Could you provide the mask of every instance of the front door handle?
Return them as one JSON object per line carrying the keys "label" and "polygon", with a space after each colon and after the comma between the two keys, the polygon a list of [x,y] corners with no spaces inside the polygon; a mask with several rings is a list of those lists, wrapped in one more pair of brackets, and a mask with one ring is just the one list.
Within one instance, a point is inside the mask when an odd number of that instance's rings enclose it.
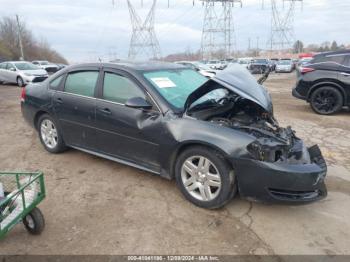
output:
{"label": "front door handle", "polygon": [[107,115],[111,115],[112,114],[110,110],[111,109],[105,108],[103,109],[99,109],[100,112]]}
{"label": "front door handle", "polygon": [[340,74],[347,77],[350,76],[350,74],[349,73],[341,72]]}

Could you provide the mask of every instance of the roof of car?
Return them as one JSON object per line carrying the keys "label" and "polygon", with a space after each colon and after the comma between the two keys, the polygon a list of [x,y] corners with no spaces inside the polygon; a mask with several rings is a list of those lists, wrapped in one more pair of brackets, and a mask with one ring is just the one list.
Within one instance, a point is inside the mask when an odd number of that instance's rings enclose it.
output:
{"label": "roof of car", "polygon": [[350,49],[344,49],[346,50],[333,51],[320,53],[315,55],[316,56],[322,56],[337,55],[350,55]]}
{"label": "roof of car", "polygon": [[186,68],[186,67],[180,64],[166,62],[150,61],[145,62],[129,61],[114,61],[116,62],[102,63],[91,63],[79,64],[71,66],[70,68],[77,68],[87,66],[101,66],[101,65],[106,67],[123,68],[128,70],[137,71],[152,71],[168,69],[181,69]]}

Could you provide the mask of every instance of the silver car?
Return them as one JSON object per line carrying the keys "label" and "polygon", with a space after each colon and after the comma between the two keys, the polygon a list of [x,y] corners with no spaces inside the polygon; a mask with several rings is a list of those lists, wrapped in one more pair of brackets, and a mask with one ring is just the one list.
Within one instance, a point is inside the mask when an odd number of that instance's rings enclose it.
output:
{"label": "silver car", "polygon": [[29,62],[21,61],[10,61],[8,62],[4,62],[0,64],[0,83],[6,82],[7,83],[16,83],[20,88],[30,83],[41,82],[48,78],[48,73],[44,70],[33,64]]}

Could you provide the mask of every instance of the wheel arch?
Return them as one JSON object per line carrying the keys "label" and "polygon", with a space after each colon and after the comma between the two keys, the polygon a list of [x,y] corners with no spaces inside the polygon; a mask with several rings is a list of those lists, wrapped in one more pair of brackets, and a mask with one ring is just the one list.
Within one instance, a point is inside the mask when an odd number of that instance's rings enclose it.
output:
{"label": "wheel arch", "polygon": [[224,158],[229,165],[233,168],[233,166],[230,160],[229,159],[229,154],[223,150],[219,147],[211,143],[210,143],[203,141],[192,140],[190,141],[186,141],[180,144],[176,149],[172,155],[170,161],[170,179],[174,178],[175,174],[175,170],[176,162],[181,153],[188,149],[189,148],[198,146],[199,147],[204,147],[219,152]]}
{"label": "wheel arch", "polygon": [[310,102],[311,97],[312,93],[318,89],[318,88],[325,87],[331,87],[335,88],[339,91],[340,91],[343,97],[343,105],[345,105],[348,103],[348,99],[345,91],[342,85],[339,84],[334,82],[328,81],[324,82],[321,82],[316,84],[311,87],[307,95],[307,102]]}
{"label": "wheel arch", "polygon": [[38,124],[38,122],[41,116],[45,114],[49,114],[48,112],[43,110],[40,110],[35,114],[34,119],[34,127],[37,131],[39,129]]}

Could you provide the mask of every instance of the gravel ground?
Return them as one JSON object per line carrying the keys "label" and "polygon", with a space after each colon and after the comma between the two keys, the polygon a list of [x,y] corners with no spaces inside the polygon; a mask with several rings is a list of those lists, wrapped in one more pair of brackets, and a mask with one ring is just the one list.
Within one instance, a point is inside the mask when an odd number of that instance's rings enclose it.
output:
{"label": "gravel ground", "polygon": [[218,254],[350,254],[350,113],[346,110],[334,116],[329,117],[316,115],[305,102],[296,99],[291,96],[291,90],[295,80],[294,74],[275,74],[265,83],[273,97],[276,117],[283,126],[292,125],[298,135],[310,144],[319,143],[329,166],[329,170],[326,182],[329,190],[329,195],[325,200],[305,206],[287,206],[252,203],[237,197],[221,210],[211,211],[197,208],[184,199],[173,181],[169,181],[139,170],[73,150],[60,155],[53,155],[46,152],[41,145],[37,135],[22,119],[19,104],[20,89],[14,86],[0,86],[0,170],[42,170],[45,174],[47,190],[47,198],[40,206],[46,218],[46,228],[43,234],[35,237],[28,235],[21,224],[14,228],[4,240],[0,241],[0,254]]}

